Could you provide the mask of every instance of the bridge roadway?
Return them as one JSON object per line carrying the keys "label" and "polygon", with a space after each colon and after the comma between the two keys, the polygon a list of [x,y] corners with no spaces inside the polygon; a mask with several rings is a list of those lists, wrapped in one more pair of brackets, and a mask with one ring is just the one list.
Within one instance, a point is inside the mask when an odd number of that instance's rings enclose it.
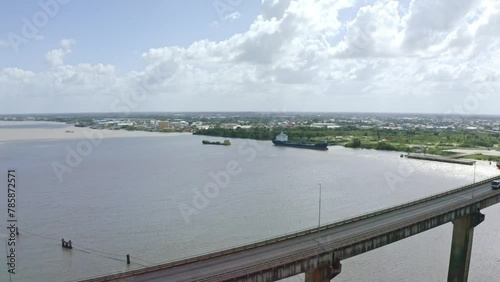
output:
{"label": "bridge roadway", "polygon": [[[353,237],[377,230],[381,230],[419,216],[435,213],[447,208],[451,208],[463,202],[470,202],[474,194],[474,199],[494,193],[500,193],[500,190],[493,192],[489,181],[477,186],[417,204],[390,211],[379,215],[344,224],[337,227],[320,231],[318,245],[318,234],[314,232],[306,235],[226,255],[164,269],[132,275],[129,281],[133,282],[172,281],[219,281],[220,275],[237,270],[240,277],[253,267],[281,259],[286,260],[286,258],[298,253],[323,248],[324,245],[342,241]],[[112,277],[108,276],[84,281],[113,281]]]}

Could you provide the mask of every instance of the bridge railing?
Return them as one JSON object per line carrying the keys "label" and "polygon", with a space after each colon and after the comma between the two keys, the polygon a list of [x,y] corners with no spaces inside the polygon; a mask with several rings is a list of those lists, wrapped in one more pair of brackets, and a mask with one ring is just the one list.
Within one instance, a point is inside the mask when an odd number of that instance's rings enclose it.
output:
{"label": "bridge railing", "polygon": [[[80,280],[78,281],[106,281],[99,278],[110,278],[119,278],[127,276],[132,276],[174,267],[186,264],[193,263],[226,255],[260,247],[291,239],[319,232],[317,227],[312,227],[306,229],[267,239],[263,241],[242,245],[231,248],[199,255],[181,259],[176,261],[168,262],[122,273],[113,274]],[[491,182],[493,180],[498,179],[499,175],[491,178],[461,187],[419,199],[400,204],[359,215],[355,217],[342,220],[321,226],[319,231],[322,231],[369,218],[397,210],[426,202],[441,197],[456,193]]]}
{"label": "bridge railing", "polygon": [[304,251],[300,251],[286,257],[272,260],[232,271],[198,280],[198,282],[206,282],[219,281],[235,277],[240,277],[246,274],[258,272],[274,267],[295,262],[302,259],[316,256],[326,251],[331,251],[355,244],[374,237],[390,232],[395,231],[399,229],[428,219],[437,216],[465,207],[472,205],[477,202],[488,198],[499,193],[496,191],[491,191],[490,193],[486,194],[481,197],[470,199],[464,202],[455,204],[438,210],[420,215],[414,218],[404,220],[386,227],[375,230],[365,232],[361,234],[336,242],[317,247]]}

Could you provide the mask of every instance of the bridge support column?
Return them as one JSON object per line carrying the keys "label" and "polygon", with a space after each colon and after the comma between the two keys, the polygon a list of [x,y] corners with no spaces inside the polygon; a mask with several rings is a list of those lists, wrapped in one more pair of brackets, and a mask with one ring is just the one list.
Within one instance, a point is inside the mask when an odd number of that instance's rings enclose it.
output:
{"label": "bridge support column", "polygon": [[448,278],[448,282],[466,282],[468,278],[469,269],[472,246],[474,228],[483,221],[485,216],[478,211],[465,217],[457,219],[452,222],[454,226],[453,229],[453,234],[449,267]]}
{"label": "bridge support column", "polygon": [[305,273],[305,282],[324,282],[329,281],[335,277],[341,272],[342,266],[339,260],[335,260],[332,265],[314,269]]}

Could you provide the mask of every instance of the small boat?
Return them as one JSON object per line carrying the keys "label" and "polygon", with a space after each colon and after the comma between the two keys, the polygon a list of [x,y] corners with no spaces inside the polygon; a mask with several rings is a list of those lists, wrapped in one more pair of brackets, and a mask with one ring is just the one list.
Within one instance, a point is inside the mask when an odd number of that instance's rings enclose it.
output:
{"label": "small boat", "polygon": [[206,140],[202,140],[202,144],[217,145],[231,145],[231,142],[227,139],[222,142],[216,141],[215,142]]}

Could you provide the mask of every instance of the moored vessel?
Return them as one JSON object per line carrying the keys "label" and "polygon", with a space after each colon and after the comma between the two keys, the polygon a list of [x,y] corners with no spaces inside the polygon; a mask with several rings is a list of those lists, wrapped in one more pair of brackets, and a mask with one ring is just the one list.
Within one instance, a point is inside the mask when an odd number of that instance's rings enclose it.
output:
{"label": "moored vessel", "polygon": [[299,148],[311,149],[320,150],[328,150],[327,146],[329,146],[327,142],[312,143],[292,142],[288,141],[288,135],[283,133],[283,132],[276,136],[275,140],[272,141],[274,145],[279,146],[283,146]]}
{"label": "moored vessel", "polygon": [[217,145],[231,145],[231,142],[227,139],[222,142],[216,141],[215,142],[206,140],[202,140],[202,144]]}

